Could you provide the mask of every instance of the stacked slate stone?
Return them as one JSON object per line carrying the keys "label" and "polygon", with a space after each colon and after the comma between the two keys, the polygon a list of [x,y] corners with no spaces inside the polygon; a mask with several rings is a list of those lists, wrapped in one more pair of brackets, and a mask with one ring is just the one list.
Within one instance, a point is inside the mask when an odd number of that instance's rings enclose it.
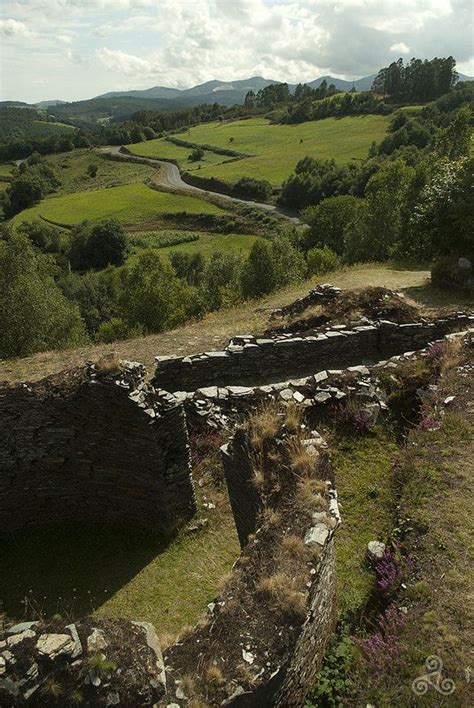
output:
{"label": "stacked slate stone", "polygon": [[[259,386],[215,386],[203,387],[191,392],[177,391],[173,394],[164,391],[160,392],[167,406],[173,400],[184,405],[188,422],[193,428],[203,422],[214,429],[232,429],[244,420],[249,410],[257,407],[264,402],[275,401],[282,403],[316,407],[336,406],[351,398],[363,412],[363,416],[368,425],[373,425],[387,410],[385,393],[379,386],[378,371],[383,368],[396,369],[401,361],[426,355],[426,349],[411,350],[367,366],[363,365],[352,366],[345,369],[331,369],[319,371],[312,375]],[[464,335],[468,340],[474,336],[474,329],[447,335],[447,339]]]}
{"label": "stacked slate stone", "polygon": [[151,527],[164,533],[171,533],[185,520],[189,519],[196,510],[187,429],[183,407],[175,401],[169,406],[164,396],[157,401],[155,389],[144,381],[145,366],[132,362],[106,362],[106,366],[88,365],[85,370],[79,369],[57,375],[28,386],[20,385],[0,388],[0,415],[3,423],[0,429],[0,530],[5,532],[48,522],[77,521],[129,522]]}
{"label": "stacked slate stone", "polygon": [[[112,706],[116,705],[153,706],[166,692],[166,678],[160,644],[154,628],[150,623],[122,620],[94,620],[88,618],[67,624],[61,621],[36,621],[22,622],[0,633],[0,705],[4,707],[26,705],[38,706],[83,704],[89,706]],[[60,698],[55,700],[54,687],[58,687]]]}
{"label": "stacked slate stone", "polygon": [[305,375],[322,369],[345,368],[356,364],[374,362],[384,357],[423,348],[431,341],[442,338],[450,332],[462,330],[474,323],[474,316],[464,313],[457,314],[431,322],[425,320],[407,324],[398,324],[384,320],[350,328],[344,325],[338,325],[304,336],[285,335],[274,338],[256,338],[250,335],[234,337],[223,351],[211,351],[186,357],[174,356],[156,356],[156,368],[153,383],[155,387],[171,391],[194,391],[200,388],[231,386],[251,386],[285,380],[291,377]]}

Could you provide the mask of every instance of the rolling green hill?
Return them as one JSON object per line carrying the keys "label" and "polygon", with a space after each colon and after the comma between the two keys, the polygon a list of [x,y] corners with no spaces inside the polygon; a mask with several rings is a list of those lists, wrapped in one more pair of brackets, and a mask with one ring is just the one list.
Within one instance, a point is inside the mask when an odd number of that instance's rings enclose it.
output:
{"label": "rolling green hill", "polygon": [[60,133],[68,134],[76,129],[72,126],[57,122],[49,122],[45,113],[32,108],[6,107],[0,107],[0,143],[4,143],[8,141],[43,138]]}
{"label": "rolling green hill", "polygon": [[[67,152],[48,156],[46,160],[54,166],[61,181],[60,191],[62,194],[95,190],[114,187],[134,182],[142,182],[152,175],[155,170],[150,166],[123,162],[119,163],[104,158],[100,151],[93,148],[82,148]],[[91,178],[87,171],[90,164],[97,165],[97,173],[95,177]]]}
{"label": "rolling green hill", "polygon": [[133,224],[146,221],[165,213],[175,213],[186,212],[190,214],[206,213],[211,214],[224,214],[223,210],[207,202],[194,197],[171,194],[154,190],[142,183],[135,183],[122,186],[50,197],[33,207],[17,214],[12,221],[16,224],[41,218],[59,225],[71,226],[85,220],[94,221],[106,218],[115,218],[125,224]]}
{"label": "rolling green hill", "polygon": [[[278,187],[294,169],[296,163],[306,155],[324,159],[334,159],[338,164],[365,158],[373,141],[380,142],[387,130],[389,118],[377,114],[357,117],[331,118],[294,125],[276,125],[263,118],[235,121],[222,124],[217,122],[199,125],[178,136],[190,142],[215,146],[253,155],[252,157],[229,161],[230,158],[206,151],[198,173],[204,177],[214,177],[232,182],[246,176],[267,180]],[[189,148],[183,148],[163,139],[159,139],[127,146],[131,152],[142,156],[171,158],[176,160],[182,169],[189,169]]]}

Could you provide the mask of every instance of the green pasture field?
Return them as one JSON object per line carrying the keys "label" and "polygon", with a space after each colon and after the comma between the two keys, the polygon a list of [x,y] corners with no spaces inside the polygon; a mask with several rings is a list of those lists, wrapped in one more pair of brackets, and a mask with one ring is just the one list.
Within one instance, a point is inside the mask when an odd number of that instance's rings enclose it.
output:
{"label": "green pasture field", "polygon": [[[101,156],[100,152],[92,148],[86,148],[48,156],[47,160],[55,168],[62,183],[59,191],[64,194],[82,191],[96,190],[102,188],[114,187],[125,184],[144,181],[154,172],[154,168],[150,166],[109,160]],[[97,174],[93,179],[87,174],[87,169],[90,164],[97,164]]]}
{"label": "green pasture field", "polygon": [[133,244],[133,239],[140,240],[141,233],[135,233],[128,235],[132,241],[131,249],[133,254],[140,252],[145,247],[159,249],[159,254],[166,254],[174,252],[184,252],[192,254],[200,252],[205,257],[210,257],[214,252],[231,253],[238,253],[246,257],[257,239],[258,241],[261,237],[253,235],[231,233],[227,234],[219,234],[207,232],[194,232],[199,239],[166,246],[160,246],[160,237],[165,233],[170,235],[174,233],[178,235],[184,232],[170,232],[166,231],[153,234],[146,232],[143,235],[143,246]]}
{"label": "green pasture field", "polygon": [[[192,148],[180,146],[173,143],[163,138],[144,142],[128,145],[128,149],[134,154],[144,157],[173,160],[177,162],[180,168],[187,171],[192,171],[213,165],[220,164],[233,158],[229,156],[222,155],[206,150],[203,159],[199,161],[190,161],[189,157],[192,152]],[[178,138],[185,140],[191,140],[190,133],[187,133],[177,135]]]}
{"label": "green pasture field", "polygon": [[[391,117],[375,115],[330,118],[293,125],[271,124],[267,119],[259,118],[221,123],[217,122],[198,125],[182,135],[183,139],[199,144],[208,144],[254,155],[250,157],[230,162],[201,166],[199,173],[204,177],[215,177],[231,182],[246,176],[267,180],[276,186],[280,185],[294,169],[298,161],[307,155],[322,159],[333,159],[340,164],[365,158],[373,141],[380,142],[385,135]],[[147,155],[159,156],[161,150],[166,150],[166,157],[177,159],[182,169],[188,169],[187,165],[181,162],[182,148],[161,139],[129,146],[133,153],[138,149],[146,151]]]}
{"label": "green pasture field", "polygon": [[9,184],[9,182],[5,181],[0,181],[0,191],[4,191],[8,188]]}
{"label": "green pasture field", "polygon": [[15,167],[13,164],[9,163],[0,163],[0,176],[7,176],[5,177],[11,176],[12,173]]}
{"label": "green pasture field", "polygon": [[139,223],[151,219],[165,213],[175,213],[186,212],[190,214],[206,213],[211,214],[225,214],[223,210],[208,202],[194,197],[159,192],[141,183],[136,183],[112,188],[48,197],[36,206],[25,210],[16,215],[13,220],[13,225],[43,217],[56,224],[70,226],[86,220],[95,221],[107,218],[115,218],[125,224]]}
{"label": "green pasture field", "polygon": [[49,128],[60,130],[58,129],[65,130],[63,129],[70,130],[74,131],[76,129],[74,126],[60,122],[53,122],[36,120],[32,122],[37,126],[42,127],[46,125]]}

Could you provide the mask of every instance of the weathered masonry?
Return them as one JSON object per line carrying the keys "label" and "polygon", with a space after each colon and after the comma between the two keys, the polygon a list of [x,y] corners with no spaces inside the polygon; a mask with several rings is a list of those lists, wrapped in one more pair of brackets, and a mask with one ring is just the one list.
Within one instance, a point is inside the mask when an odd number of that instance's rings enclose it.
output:
{"label": "weathered masonry", "polygon": [[29,526],[61,521],[130,521],[169,533],[196,511],[191,473],[189,445],[184,410],[178,405],[166,410],[154,411],[153,390],[143,383],[144,368],[140,365],[126,365],[119,373],[100,373],[92,367],[88,370],[76,369],[30,385],[23,384],[0,388],[0,531],[6,532]]}
{"label": "weathered masonry", "polygon": [[312,335],[270,338],[235,337],[224,350],[207,352],[187,357],[169,356],[157,357],[154,385],[168,391],[193,391],[202,387],[247,384],[251,385],[282,381],[294,376],[309,374],[325,369],[343,368],[356,364],[371,362],[408,351],[422,349],[431,341],[442,338],[450,332],[462,330],[474,323],[474,317],[462,313],[431,322],[425,321],[403,324],[398,324],[383,320],[372,325],[359,326],[352,329],[339,326]]}

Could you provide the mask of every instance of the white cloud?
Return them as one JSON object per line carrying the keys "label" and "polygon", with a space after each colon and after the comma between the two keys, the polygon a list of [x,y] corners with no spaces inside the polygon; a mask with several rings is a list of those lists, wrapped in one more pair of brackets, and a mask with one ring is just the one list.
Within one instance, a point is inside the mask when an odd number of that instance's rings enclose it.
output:
{"label": "white cloud", "polygon": [[398,42],[400,43],[395,43],[390,46],[390,50],[391,52],[395,52],[401,54],[409,54],[410,52],[410,48],[403,42]]}
{"label": "white cloud", "polygon": [[27,39],[35,36],[35,33],[28,29],[28,27],[22,22],[11,18],[4,20],[0,20],[0,32],[4,37],[9,38],[16,38]]}
{"label": "white cloud", "polygon": [[[84,98],[118,88],[144,88],[156,84],[185,87],[214,78],[225,80],[239,79],[258,74],[274,80],[308,81],[327,73],[349,78],[371,74],[392,61],[395,54],[425,58],[454,55],[462,72],[472,57],[472,0],[2,0],[0,6],[0,31],[19,42],[10,41],[8,59],[16,70],[4,71],[4,97],[18,96],[20,82],[13,77],[24,71],[23,86],[31,85],[31,72],[46,75],[51,82],[51,94],[67,99]],[[21,38],[30,40],[17,47]],[[73,71],[74,80],[64,77]]]}
{"label": "white cloud", "polygon": [[126,53],[119,50],[112,50],[105,47],[97,51],[97,56],[107,69],[112,71],[131,76],[143,73],[148,74],[153,70],[153,64],[149,61]]}

